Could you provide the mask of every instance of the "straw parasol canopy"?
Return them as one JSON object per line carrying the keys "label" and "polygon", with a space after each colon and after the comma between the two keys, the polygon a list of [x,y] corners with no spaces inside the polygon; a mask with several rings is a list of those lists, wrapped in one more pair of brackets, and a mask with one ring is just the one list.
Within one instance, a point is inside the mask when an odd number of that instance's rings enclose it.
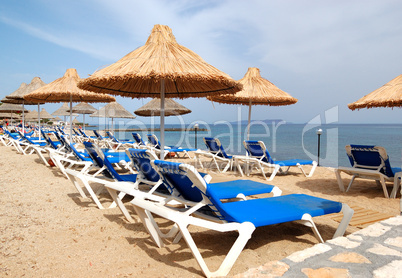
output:
{"label": "straw parasol canopy", "polygon": [[[43,82],[40,77],[34,77],[31,81],[31,83],[27,85],[26,83],[22,83],[18,89],[6,97],[6,98],[12,100],[13,102],[11,103],[16,103],[26,105],[35,105],[39,103],[30,101],[24,99],[24,96],[39,88],[40,88],[47,84]],[[41,103],[45,103],[43,102],[38,102]]]}
{"label": "straw parasol canopy", "polygon": [[62,119],[58,117],[56,117],[52,120],[57,121],[62,121]]}
{"label": "straw parasol canopy", "polygon": [[107,118],[111,118],[112,120],[112,130],[113,128],[113,119],[116,118],[125,118],[132,119],[137,118],[123,107],[123,106],[116,102],[111,102],[106,105],[91,115],[89,116],[92,117]]}
{"label": "straw parasol canopy", "polygon": [[[80,89],[77,87],[77,83],[81,80],[77,73],[76,69],[69,68],[66,72],[63,77],[59,78],[52,82],[28,94],[24,98],[27,100],[35,102],[70,102],[70,110],[72,107],[72,102],[80,102],[84,101],[89,102],[108,102],[115,101],[115,98],[109,95],[103,94],[97,94]],[[72,112],[70,112],[70,122],[72,119]],[[72,133],[70,128],[70,140],[72,137]]]}
{"label": "straw parasol canopy", "polygon": [[3,119],[7,119],[11,118],[16,119],[20,118],[20,115],[18,114],[12,113],[0,112],[0,118]]}
{"label": "straw parasol canopy", "polygon": [[[58,109],[52,113],[51,114],[51,115],[56,116],[68,116],[70,115],[69,108],[67,103],[63,103],[63,105]],[[78,114],[73,113],[72,117],[73,116],[77,116]]]}
{"label": "straw parasol canopy", "polygon": [[27,112],[29,111],[21,106],[22,105],[17,104],[5,103],[3,102],[4,98],[2,101],[3,103],[0,107],[0,112],[11,112],[9,113],[16,112],[20,112],[25,111],[23,112]]}
{"label": "straw parasol canopy", "polygon": [[[106,93],[134,98],[140,98],[157,97],[161,98],[161,143],[163,149],[164,147],[164,103],[165,97],[170,98],[204,97],[218,93],[234,93],[241,90],[242,86],[228,75],[222,72],[205,62],[202,58],[192,51],[178,44],[171,30],[168,26],[160,25],[155,25],[145,45],[138,48],[125,56],[115,63],[94,73],[92,76],[81,81],[78,85],[80,88],[92,91],[98,93]],[[160,156],[163,157],[163,151]]]}
{"label": "straw parasol canopy", "polygon": [[[81,102],[73,107],[72,110],[73,113],[84,114],[92,114],[98,110],[89,104],[85,102]],[[67,109],[67,112],[69,112],[69,109]]]}
{"label": "straw parasol canopy", "polygon": [[36,121],[37,123],[38,119],[38,115],[37,111],[33,110],[31,111],[30,111],[26,114],[25,115],[25,119],[28,121],[33,122],[31,121]]}
{"label": "straw parasol canopy", "polygon": [[[44,109],[46,108],[42,108],[42,109],[39,114],[39,118],[42,119],[51,119],[55,118]],[[31,112],[27,113],[26,118],[27,119],[31,120],[34,119],[38,119],[38,115],[36,111]]]}
{"label": "straw parasol canopy", "polygon": [[377,89],[369,94],[363,97],[355,102],[347,105],[352,110],[364,108],[383,107],[402,107],[402,74],[401,74],[381,87]]}
{"label": "straw parasol canopy", "polygon": [[221,103],[247,105],[249,106],[249,114],[247,132],[247,138],[249,138],[249,133],[251,113],[251,109],[252,105],[262,105],[279,106],[295,104],[298,100],[280,89],[268,80],[262,77],[261,77],[259,68],[254,67],[250,67],[244,77],[238,81],[243,85],[243,89],[235,94],[231,95],[227,94],[218,95],[207,97],[209,100]]}
{"label": "straw parasol canopy", "polygon": [[76,70],[76,69],[71,68],[66,71],[63,77],[59,78],[52,82],[24,96],[26,100],[34,102],[51,102],[55,103],[64,102],[108,102],[115,101],[115,98],[111,96],[103,94],[97,94],[87,91],[81,89],[77,87],[77,83],[81,80]]}
{"label": "straw parasol canopy", "polygon": [[41,112],[40,113],[40,118],[43,119],[51,119],[55,118],[44,109],[46,108],[42,108]]}
{"label": "straw parasol canopy", "polygon": [[10,97],[19,93],[19,91],[24,90],[27,86],[28,85],[24,82],[23,82],[18,89],[9,95],[5,97],[2,101],[2,102],[7,103],[18,104],[22,104],[22,100],[20,103],[20,100],[12,98]]}
{"label": "straw parasol canopy", "polygon": [[242,79],[238,80],[243,85],[243,89],[235,94],[231,95],[226,94],[216,95],[208,97],[212,101],[229,104],[234,104],[249,105],[250,101],[251,101],[253,105],[263,105],[278,106],[295,104],[298,100],[280,89],[268,80],[262,77],[261,77],[259,68],[254,67],[250,67],[247,72]]}
{"label": "straw parasol canopy", "polygon": [[203,97],[219,92],[235,93],[241,89],[241,85],[234,80],[228,75],[222,72],[205,62],[202,58],[192,51],[185,47],[178,44],[171,30],[168,26],[160,25],[155,25],[145,45],[131,52],[115,63],[94,73],[92,76],[81,81],[78,86],[83,89],[93,91],[99,93],[106,93],[134,98],[155,97],[160,97],[162,79],[164,81],[165,97],[172,98]]}
{"label": "straw parasol canopy", "polygon": [[89,116],[94,117],[117,118],[130,118],[132,119],[137,118],[123,107],[123,106],[116,102],[111,102],[106,105],[91,115]]}
{"label": "straw parasol canopy", "polygon": [[79,122],[75,117],[72,122],[74,125],[77,125]]}
{"label": "straw parasol canopy", "polygon": [[[24,105],[32,105],[37,104],[38,106],[38,115],[40,112],[40,104],[44,103],[35,103],[24,99],[24,96],[37,89],[45,85],[47,85],[38,77],[34,77],[31,81],[31,83],[27,85],[26,83],[22,83],[18,89],[12,93],[10,95],[6,96],[7,102],[11,103],[20,104],[24,107]],[[24,133],[25,125],[25,115],[23,111],[22,116],[22,125],[23,131]]]}
{"label": "straw parasol canopy", "polygon": [[[149,117],[150,116],[160,116],[161,113],[160,108],[160,104],[161,100],[159,98],[155,98],[146,104],[135,111],[134,112],[136,115],[141,116]],[[191,110],[178,103],[172,99],[166,99],[165,102],[165,116],[175,116],[187,114],[192,112]]]}
{"label": "straw parasol canopy", "polygon": [[[98,110],[94,108],[94,107],[85,102],[81,102],[72,108],[72,112],[78,113],[79,114],[83,114],[83,121],[84,131],[85,129],[85,114],[92,114]],[[70,112],[70,109],[66,110],[69,112]]]}

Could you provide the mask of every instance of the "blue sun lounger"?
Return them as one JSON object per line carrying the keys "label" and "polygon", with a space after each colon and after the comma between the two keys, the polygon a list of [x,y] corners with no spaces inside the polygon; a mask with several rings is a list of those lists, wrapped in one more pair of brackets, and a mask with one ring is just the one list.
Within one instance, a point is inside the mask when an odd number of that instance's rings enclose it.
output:
{"label": "blue sun lounger", "polygon": [[[319,241],[324,242],[313,221],[313,217],[342,212],[344,216],[333,237],[343,236],[353,214],[353,210],[349,208],[346,204],[302,194],[294,194],[290,195],[247,200],[226,202],[222,200],[224,195],[221,190],[214,190],[214,185],[207,182],[202,178],[193,166],[179,163],[156,160],[151,162],[166,183],[181,194],[175,198],[187,206],[182,210],[159,203],[153,202],[144,198],[134,198],[131,202],[140,213],[141,220],[153,239],[159,246],[163,246],[162,233],[154,221],[148,217],[151,213],[175,222],[174,227],[180,234],[170,233],[170,237],[175,237],[176,243],[182,236],[189,247],[202,270],[207,277],[223,276],[227,275],[256,228],[269,225],[293,221],[299,222],[312,228]],[[192,225],[221,232],[237,231],[239,235],[220,267],[215,272],[211,272],[205,262],[188,228]]]}
{"label": "blue sun lounger", "polygon": [[[164,154],[165,158],[169,153],[174,153],[178,155],[180,158],[179,154],[182,153],[183,153],[183,157],[186,156],[191,159],[191,158],[188,152],[191,151],[196,151],[196,149],[188,148],[181,148],[173,146],[165,146],[164,150]],[[161,144],[156,135],[152,134],[148,134],[147,136],[152,149],[157,153],[160,153],[161,149]]]}
{"label": "blue sun lounger", "polygon": [[207,147],[208,151],[197,150],[195,154],[197,165],[201,165],[202,170],[204,167],[200,159],[200,155],[211,159],[208,167],[211,168],[212,164],[217,168],[219,172],[221,172],[219,163],[223,163],[224,164],[222,172],[226,172],[230,168],[232,167],[233,163],[233,156],[227,154],[218,138],[204,137],[203,140]]}
{"label": "blue sun lounger", "polygon": [[352,167],[339,167],[335,171],[339,187],[342,192],[346,192],[343,184],[340,173],[345,173],[353,176],[346,190],[347,193],[355,179],[355,178],[359,178],[375,180],[382,188],[386,198],[389,198],[387,187],[385,182],[389,181],[394,183],[393,189],[390,196],[391,198],[395,198],[400,184],[400,179],[402,175],[402,171],[401,168],[391,167],[388,155],[384,147],[369,145],[346,145],[345,149]]}
{"label": "blue sun lounger", "polygon": [[132,135],[134,139],[134,140],[136,143],[138,148],[147,148],[147,146],[146,144],[143,140],[140,134],[138,133],[134,133],[133,131]]}
{"label": "blue sun lounger", "polygon": [[[259,141],[245,140],[243,144],[249,156],[234,156],[234,163],[237,164],[237,167],[241,175],[243,176],[243,172],[241,167],[241,163],[245,165],[249,168],[255,166],[259,169],[265,178],[270,181],[275,177],[278,172],[285,174],[287,174],[290,168],[290,167],[297,166],[302,172],[306,177],[311,177],[313,174],[317,166],[317,162],[310,160],[295,159],[285,160],[273,160],[268,151],[263,141]],[[270,177],[267,179],[264,169],[265,167],[270,168],[274,168]],[[309,174],[307,175],[301,165],[312,165],[312,167]],[[287,169],[283,171],[282,167],[287,167]]]}
{"label": "blue sun lounger", "polygon": [[[76,171],[72,169],[65,169],[65,172],[82,197],[87,198],[86,194],[84,193],[78,180],[80,180],[99,209],[104,209],[104,208],[98,196],[100,192],[104,187],[97,186],[98,190],[95,192],[90,183],[91,182],[104,184],[102,183],[109,181],[113,182],[116,181],[123,181],[121,182],[129,181],[131,185],[135,183],[137,175],[131,171],[129,175],[117,173],[112,164],[117,165],[124,162],[126,166],[129,164],[125,163],[129,160],[125,152],[115,152],[107,150],[103,151],[91,142],[83,142],[86,151],[85,154],[86,162],[90,161],[91,169],[97,169],[96,173],[89,173],[89,170],[85,171]],[[110,208],[115,207],[117,203],[113,202],[109,207]],[[126,193],[122,193],[119,197],[123,198]],[[124,215],[128,215],[127,211],[123,211]],[[132,220],[131,218],[127,220]]]}

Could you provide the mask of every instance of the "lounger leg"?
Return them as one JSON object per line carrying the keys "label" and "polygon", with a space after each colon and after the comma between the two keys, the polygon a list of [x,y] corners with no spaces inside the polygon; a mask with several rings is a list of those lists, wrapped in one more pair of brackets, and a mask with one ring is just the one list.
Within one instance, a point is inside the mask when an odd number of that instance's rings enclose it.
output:
{"label": "lounger leg", "polygon": [[311,227],[317,239],[322,243],[324,243],[324,241],[321,236],[311,216],[311,215],[306,213],[306,214],[303,215],[301,220],[295,222],[298,222],[306,226]]}
{"label": "lounger leg", "polygon": [[338,185],[341,191],[341,192],[345,192],[345,190],[343,182],[341,178],[340,171],[337,169],[335,169],[335,174],[337,179]]}
{"label": "lounger leg", "polygon": [[[396,198],[396,196],[398,191],[399,185],[400,187],[402,173],[397,173],[394,178],[394,184],[393,189],[391,193],[390,198]],[[402,197],[401,198],[402,200]]]}
{"label": "lounger leg", "polygon": [[194,155],[196,156],[196,167],[198,167],[198,162],[200,165],[202,170],[203,169],[204,169],[203,163],[202,163],[198,154]]}
{"label": "lounger leg", "polygon": [[380,180],[383,190],[384,194],[386,198],[389,198],[389,196],[386,185],[385,181],[383,177],[384,176],[380,176]]}
{"label": "lounger leg", "polygon": [[130,214],[127,210],[122,201],[118,196],[116,192],[116,190],[114,190],[108,187],[106,187],[107,190],[111,196],[114,202],[113,203],[117,205],[127,220],[127,221],[131,223],[135,223],[134,219],[132,218]]}
{"label": "lounger leg", "polygon": [[188,223],[178,223],[181,232],[186,242],[189,247],[202,270],[204,274],[208,277],[217,277],[226,276],[229,272],[232,267],[246,244],[250,238],[255,228],[251,223],[245,222],[246,225],[242,226],[243,229],[239,229],[239,235],[226,257],[217,271],[211,272],[205,262],[199,250],[187,228]]}
{"label": "lounger leg", "polygon": [[[268,180],[268,181],[272,181],[274,177],[275,177],[277,173],[280,169],[280,165],[275,165],[275,167],[269,179]],[[264,173],[263,173],[265,178],[266,178]]]}
{"label": "lounger leg", "polygon": [[219,173],[221,173],[221,171],[218,163],[215,158],[216,157],[213,157],[213,161]]}
{"label": "lounger leg", "polygon": [[354,210],[350,208],[347,204],[342,204],[342,208],[341,212],[343,213],[343,217],[333,237],[334,238],[341,236],[343,236],[345,232],[354,213]]}
{"label": "lounger leg", "polygon": [[227,165],[225,167],[222,171],[224,174],[229,168],[230,167],[231,169],[231,161],[228,161]]}
{"label": "lounger leg", "polygon": [[317,167],[318,163],[315,161],[313,161],[313,164],[311,165],[313,165],[311,170],[310,171],[309,175],[306,177],[312,177],[312,176],[314,173]]}
{"label": "lounger leg", "polygon": [[156,243],[159,248],[164,247],[164,244],[161,237],[159,235],[157,229],[158,229],[153,217],[152,217],[151,213],[139,207],[134,205],[134,208],[137,214],[140,218],[143,224],[155,243]]}
{"label": "lounger leg", "polygon": [[346,192],[348,192],[351,186],[354,181],[354,180],[356,177],[356,175],[353,175],[349,184],[346,190]]}
{"label": "lounger leg", "polygon": [[243,178],[244,174],[241,167],[240,163],[237,159],[236,162],[236,166],[238,170],[239,171],[241,176],[242,176]]}
{"label": "lounger leg", "polygon": [[70,177],[68,178],[72,181],[73,185],[74,185],[81,196],[83,198],[88,198],[85,193],[84,193],[75,176],[71,175],[69,175]]}
{"label": "lounger leg", "polygon": [[46,166],[50,166],[47,161],[44,157],[41,149],[36,149],[35,147],[35,151],[39,157]]}
{"label": "lounger leg", "polygon": [[307,176],[304,170],[300,164],[298,163],[297,162],[297,166],[301,171],[306,178]]}
{"label": "lounger leg", "polygon": [[88,192],[92,198],[94,202],[95,202],[99,209],[104,209],[103,205],[100,202],[97,196],[90,185],[89,185],[88,181],[84,178],[80,178]]}

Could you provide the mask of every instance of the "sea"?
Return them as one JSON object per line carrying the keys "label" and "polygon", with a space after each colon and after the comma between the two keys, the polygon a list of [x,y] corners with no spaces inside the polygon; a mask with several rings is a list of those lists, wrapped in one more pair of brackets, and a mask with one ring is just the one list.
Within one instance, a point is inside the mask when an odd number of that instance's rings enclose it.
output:
{"label": "sea", "polygon": [[[329,124],[325,125],[297,124],[281,122],[266,123],[257,121],[252,123],[249,134],[249,140],[258,140],[264,142],[271,156],[277,160],[296,159],[303,159],[318,160],[320,166],[333,167],[343,166],[348,167],[350,163],[346,154],[345,146],[351,144],[383,146],[387,151],[392,167],[402,167],[402,125],[396,124]],[[195,148],[207,150],[202,137],[214,137],[219,139],[228,154],[238,154],[245,155],[243,141],[247,139],[247,124],[225,122],[212,124],[202,124],[196,132],[191,126],[167,124],[165,129],[177,129],[173,131],[165,131],[165,146],[177,146],[185,148]],[[114,134],[120,139],[132,139],[132,131],[130,126],[126,127],[120,125]],[[160,138],[159,126],[146,126],[146,130],[137,131],[145,141],[148,133],[153,133]],[[102,130],[106,127],[101,125],[86,128]],[[321,135],[316,134],[319,129],[323,130]]]}

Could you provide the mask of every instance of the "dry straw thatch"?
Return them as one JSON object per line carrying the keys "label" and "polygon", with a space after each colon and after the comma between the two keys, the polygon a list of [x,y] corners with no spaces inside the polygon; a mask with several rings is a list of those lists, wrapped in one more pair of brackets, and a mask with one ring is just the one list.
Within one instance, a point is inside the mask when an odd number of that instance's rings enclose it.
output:
{"label": "dry straw thatch", "polygon": [[[42,119],[51,119],[55,118],[44,109],[46,108],[42,108],[42,109],[39,114],[41,120]],[[25,117],[27,120],[34,119],[38,119],[38,112],[36,111],[32,112],[30,112],[25,115]]]}
{"label": "dry straw thatch", "polygon": [[[69,108],[67,103],[63,103],[63,105],[55,111],[52,113],[51,114],[51,115],[56,116],[70,116]],[[78,114],[73,113],[72,116],[77,116]]]}
{"label": "dry straw thatch", "polygon": [[9,119],[13,118],[14,119],[18,119],[22,117],[18,114],[12,113],[3,112],[0,112],[0,119]]}
{"label": "dry straw thatch", "polygon": [[251,101],[251,105],[264,105],[277,106],[288,105],[296,103],[298,100],[287,93],[281,90],[272,83],[266,79],[261,77],[259,69],[254,67],[250,67],[244,77],[238,81],[243,85],[243,89],[235,94],[231,95],[225,94],[217,95],[208,97],[208,99],[217,102],[228,104],[236,104],[249,105]]}
{"label": "dry straw thatch", "polygon": [[10,101],[14,101],[10,103],[15,103],[27,105],[31,105],[38,104],[38,102],[34,102],[23,99],[26,95],[46,85],[39,77],[35,77],[31,80],[31,84],[22,83],[20,87],[15,91],[6,97],[6,98],[12,100]]}
{"label": "dry straw thatch", "polygon": [[77,83],[81,80],[76,70],[74,69],[69,69],[68,68],[64,76],[24,96],[24,99],[30,101],[37,103],[40,102],[80,102],[84,101],[89,102],[106,102],[115,101],[115,98],[109,95],[101,94],[97,94],[80,89],[77,87]]}
{"label": "dry straw thatch", "polygon": [[355,102],[347,105],[352,110],[364,108],[383,107],[402,107],[402,74],[401,74],[386,84],[367,95],[363,97]]}
{"label": "dry straw thatch", "polygon": [[[159,98],[155,98],[146,104],[135,111],[134,112],[136,115],[141,116],[149,117],[150,116],[160,116],[161,114],[161,101]],[[178,103],[172,99],[165,99],[165,104],[164,108],[165,112],[165,116],[175,116],[187,114],[192,112],[191,110]]]}
{"label": "dry straw thatch", "polygon": [[[85,102],[81,102],[73,107],[72,110],[73,113],[84,114],[92,114],[98,110],[89,104]],[[70,112],[70,110],[68,107],[67,112]]]}
{"label": "dry straw thatch", "polygon": [[[20,105],[18,104],[4,103],[0,106],[0,112],[19,112],[25,110],[23,111],[28,112],[28,110],[24,108]],[[3,102],[3,100],[1,101]]]}
{"label": "dry straw thatch", "polygon": [[162,80],[164,80],[165,96],[168,98],[205,97],[219,92],[234,93],[241,90],[241,85],[228,75],[205,62],[200,56],[187,48],[178,44],[171,30],[168,26],[160,25],[155,25],[145,45],[138,48],[125,56],[115,63],[94,73],[92,76],[81,81],[78,85],[80,88],[98,93],[106,93],[134,98],[150,98],[160,97]]}
{"label": "dry straw thatch", "polygon": [[[18,89],[9,95],[5,97],[2,101],[4,103],[18,104],[22,104],[23,100],[15,99],[12,97],[14,96],[18,94],[19,94],[20,91],[24,90],[27,86],[28,85],[24,82],[23,82]],[[27,102],[28,104],[28,101]]]}
{"label": "dry straw thatch", "polygon": [[132,119],[137,118],[123,107],[123,106],[116,102],[111,102],[106,105],[91,115],[89,116],[93,117],[112,118],[130,118]]}

